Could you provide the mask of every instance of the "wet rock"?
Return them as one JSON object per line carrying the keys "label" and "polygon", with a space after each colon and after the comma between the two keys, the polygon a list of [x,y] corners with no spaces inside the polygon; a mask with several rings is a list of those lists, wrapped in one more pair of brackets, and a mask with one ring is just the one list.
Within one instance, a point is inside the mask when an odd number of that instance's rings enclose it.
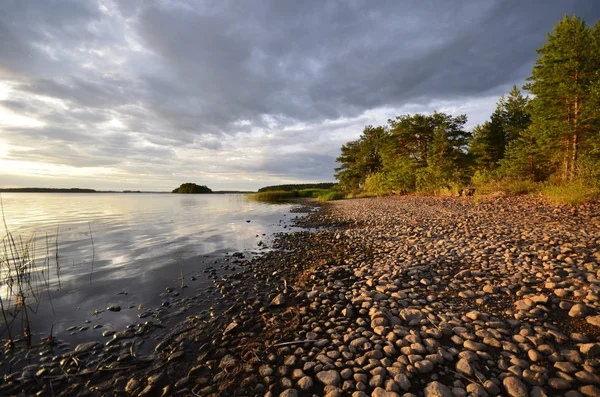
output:
{"label": "wet rock", "polygon": [[272,306],[279,306],[284,305],[286,301],[285,296],[281,293],[279,294],[273,298],[270,304]]}
{"label": "wet rock", "polygon": [[102,344],[98,342],[94,341],[89,342],[78,345],[75,349],[75,352],[84,353],[82,352],[87,352],[94,349],[102,346]]}
{"label": "wet rock", "polygon": [[226,327],[223,333],[223,335],[226,335],[232,332],[236,329],[238,328],[239,324],[235,321],[233,321]]}
{"label": "wet rock", "polygon": [[135,378],[131,378],[127,383],[125,389],[126,392],[131,393],[137,389],[139,387],[140,383]]}

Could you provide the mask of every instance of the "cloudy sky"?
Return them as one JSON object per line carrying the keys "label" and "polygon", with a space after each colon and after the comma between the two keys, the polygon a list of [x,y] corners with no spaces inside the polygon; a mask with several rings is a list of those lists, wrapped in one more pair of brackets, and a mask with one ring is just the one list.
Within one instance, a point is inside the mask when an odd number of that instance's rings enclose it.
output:
{"label": "cloudy sky", "polygon": [[112,189],[170,190],[184,182],[203,183],[214,189],[254,189],[268,184],[333,181],[333,169],[342,144],[359,136],[365,124],[380,125],[396,115],[437,110],[457,115],[467,113],[470,127],[485,120],[493,110],[498,97],[527,78],[547,33],[565,13],[575,13],[591,25],[600,17],[600,2],[593,0],[431,0],[349,1],[219,0],[1,0],[0,5],[0,186],[81,187]]}

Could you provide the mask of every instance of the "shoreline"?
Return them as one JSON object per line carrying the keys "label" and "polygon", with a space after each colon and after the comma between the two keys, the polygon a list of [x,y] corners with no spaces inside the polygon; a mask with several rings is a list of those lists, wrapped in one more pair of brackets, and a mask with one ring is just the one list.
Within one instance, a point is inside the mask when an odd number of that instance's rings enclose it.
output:
{"label": "shoreline", "polygon": [[79,373],[54,391],[72,388],[72,394],[163,395],[298,395],[411,396],[524,395],[562,395],[570,390],[585,396],[600,394],[598,374],[600,326],[594,320],[600,311],[600,281],[596,278],[600,253],[600,208],[596,205],[583,206],[575,212],[525,197],[499,198],[477,204],[461,198],[395,197],[329,202],[294,223],[317,230],[278,235],[270,252],[249,261],[240,260],[241,270],[214,281],[222,297],[223,313],[191,316],[162,337],[153,356],[137,357],[135,343],[130,344],[129,370]]}

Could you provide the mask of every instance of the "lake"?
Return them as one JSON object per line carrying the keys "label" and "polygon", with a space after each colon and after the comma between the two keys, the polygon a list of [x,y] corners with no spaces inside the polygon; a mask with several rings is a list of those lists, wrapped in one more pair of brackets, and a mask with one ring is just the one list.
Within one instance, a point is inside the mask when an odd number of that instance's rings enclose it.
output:
{"label": "lake", "polygon": [[[196,294],[211,283],[206,272],[217,263],[230,260],[228,254],[244,252],[246,259],[265,250],[261,242],[269,242],[273,233],[295,230],[288,222],[293,217],[291,204],[275,205],[252,201],[240,194],[187,195],[165,194],[106,193],[1,193],[5,222],[17,245],[27,245],[28,240],[35,241],[36,271],[25,294],[33,343],[48,336],[52,327],[54,337],[72,344],[98,338],[105,329],[119,330],[137,321],[142,310],[164,304],[161,294],[167,287],[176,288],[181,285],[181,273],[188,288],[181,293]],[[0,288],[5,309],[17,317],[8,317],[14,337],[21,336],[24,311],[14,311],[15,296],[7,292],[7,285],[4,281]],[[6,245],[0,247],[0,254],[6,259],[14,255]],[[1,339],[7,339],[6,325],[2,318],[0,327]],[[122,311],[112,312],[105,310],[112,305],[119,305]],[[0,235],[6,239],[6,231],[3,226]],[[57,249],[59,272],[56,265]],[[6,267],[2,278],[5,282]]]}

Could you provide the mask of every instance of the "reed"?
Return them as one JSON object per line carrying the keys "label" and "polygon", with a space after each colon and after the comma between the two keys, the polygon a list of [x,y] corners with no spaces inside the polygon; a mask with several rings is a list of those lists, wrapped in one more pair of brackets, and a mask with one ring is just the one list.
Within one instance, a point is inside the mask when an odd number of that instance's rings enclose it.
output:
{"label": "reed", "polygon": [[[15,236],[9,229],[4,214],[4,209],[0,197],[0,205],[4,227],[5,235],[0,241],[0,307],[8,339],[6,346],[11,348],[15,346],[16,336],[13,331],[20,316],[22,335],[28,346],[31,346],[31,314],[36,314],[44,292],[47,292],[53,310],[50,292],[50,240],[47,234],[45,237],[46,245],[44,260],[36,261],[36,234],[32,233],[29,237]],[[58,249],[58,233],[55,241],[56,274],[58,279],[60,271]]]}
{"label": "reed", "polygon": [[344,196],[341,192],[337,191],[331,191],[320,194],[317,198],[318,201],[326,201],[339,200],[344,198]]}
{"label": "reed", "polygon": [[261,192],[254,194],[248,196],[250,199],[263,202],[275,203],[279,203],[288,201],[294,198],[299,197],[298,191],[269,191],[265,192]]}

